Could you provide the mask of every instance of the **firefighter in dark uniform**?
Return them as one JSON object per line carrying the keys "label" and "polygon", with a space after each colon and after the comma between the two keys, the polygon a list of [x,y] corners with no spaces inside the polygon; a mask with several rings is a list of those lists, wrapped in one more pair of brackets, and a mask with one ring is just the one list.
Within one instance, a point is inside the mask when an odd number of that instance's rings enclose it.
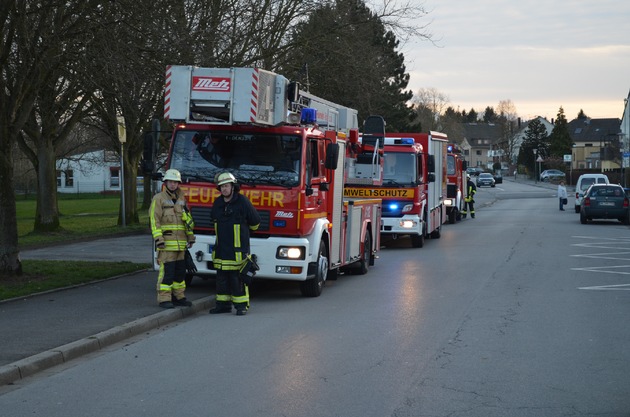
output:
{"label": "firefighter in dark uniform", "polygon": [[472,180],[471,181],[470,175],[467,174],[466,196],[464,200],[464,208],[462,212],[462,217],[465,218],[470,210],[471,218],[475,218],[474,201],[474,195],[477,193],[476,186]]}
{"label": "firefighter in dark uniform", "polygon": [[237,315],[245,315],[249,307],[249,292],[248,287],[240,277],[240,270],[246,261],[250,251],[250,232],[258,229],[261,220],[258,213],[246,196],[240,194],[236,178],[230,172],[223,172],[217,176],[216,183],[221,195],[214,202],[211,212],[211,218],[214,223],[216,239],[212,252],[213,264],[217,271],[216,286],[216,306],[208,312],[211,314],[231,313],[233,304]]}
{"label": "firefighter in dark uniform", "polygon": [[192,217],[188,209],[184,193],[179,187],[181,180],[181,173],[174,169],[168,169],[163,178],[165,187],[162,192],[155,195],[152,201],[149,214],[152,234],[157,252],[157,260],[159,267],[157,289],[159,306],[163,308],[172,308],[176,306],[190,306],[193,304],[185,298],[185,278],[186,274],[185,251],[192,246],[195,241],[193,230],[194,225]]}

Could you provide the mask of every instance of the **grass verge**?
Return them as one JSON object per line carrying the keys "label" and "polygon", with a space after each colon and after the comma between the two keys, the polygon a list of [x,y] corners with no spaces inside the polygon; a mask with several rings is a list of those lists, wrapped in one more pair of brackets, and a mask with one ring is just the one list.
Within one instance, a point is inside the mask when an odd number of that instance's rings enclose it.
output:
{"label": "grass verge", "polygon": [[128,262],[97,262],[75,261],[29,260],[22,260],[23,273],[21,276],[5,277],[0,278],[0,300],[3,300],[30,295],[36,293],[87,283],[150,268],[150,264],[140,264]]}

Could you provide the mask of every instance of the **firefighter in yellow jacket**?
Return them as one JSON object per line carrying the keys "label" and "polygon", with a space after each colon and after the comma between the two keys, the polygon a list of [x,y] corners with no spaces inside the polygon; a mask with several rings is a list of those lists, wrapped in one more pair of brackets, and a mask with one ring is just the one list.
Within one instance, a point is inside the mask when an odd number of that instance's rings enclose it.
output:
{"label": "firefighter in yellow jacket", "polygon": [[180,188],[181,180],[181,173],[174,169],[168,169],[163,178],[165,187],[163,191],[154,196],[150,209],[150,218],[152,234],[157,252],[157,261],[159,265],[159,270],[157,286],[157,297],[160,308],[172,308],[176,306],[189,306],[193,304],[185,298],[185,278],[186,274],[185,251],[192,246],[195,241],[193,231],[194,223],[188,209],[184,193]]}
{"label": "firefighter in yellow jacket", "polygon": [[475,218],[474,199],[474,195],[476,194],[477,190],[476,186],[468,174],[467,175],[466,195],[464,201],[464,208],[462,211],[462,218],[466,218],[468,212],[470,212],[471,218]]}

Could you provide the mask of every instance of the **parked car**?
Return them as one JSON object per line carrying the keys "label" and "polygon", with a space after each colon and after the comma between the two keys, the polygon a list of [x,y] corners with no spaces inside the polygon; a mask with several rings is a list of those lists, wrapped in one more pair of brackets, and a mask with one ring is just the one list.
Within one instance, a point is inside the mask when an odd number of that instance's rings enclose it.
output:
{"label": "parked car", "polygon": [[468,174],[472,176],[477,176],[484,171],[482,170],[484,169],[477,167],[470,167],[466,169],[467,174]]}
{"label": "parked car", "polygon": [[541,182],[557,180],[565,180],[567,175],[563,172],[559,170],[555,169],[549,169],[551,170],[546,170],[542,172],[540,176],[540,180]]}
{"label": "parked car", "polygon": [[599,184],[608,184],[610,179],[604,174],[600,174],[595,173],[593,174],[582,174],[578,179],[575,189],[575,212],[580,214],[580,207],[582,199],[587,189],[592,185],[596,183]]}
{"label": "parked car", "polygon": [[480,173],[478,177],[477,176],[476,185],[477,187],[486,186],[495,187],[495,180],[492,175],[492,174],[483,172],[485,173]]}
{"label": "parked car", "polygon": [[584,195],[581,206],[580,213],[580,222],[585,225],[589,220],[598,219],[616,219],[627,225],[630,224],[630,201],[625,192],[622,186],[615,184],[593,184],[588,189]]}

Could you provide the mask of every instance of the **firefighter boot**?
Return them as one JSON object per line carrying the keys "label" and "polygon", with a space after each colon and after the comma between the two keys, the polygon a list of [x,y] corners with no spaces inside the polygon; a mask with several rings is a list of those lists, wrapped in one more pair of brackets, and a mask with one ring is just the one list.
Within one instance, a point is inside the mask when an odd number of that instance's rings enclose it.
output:
{"label": "firefighter boot", "polygon": [[160,302],[159,305],[162,308],[166,309],[170,309],[174,308],[174,304],[172,302],[168,301],[163,301],[165,302]]}
{"label": "firefighter boot", "polygon": [[217,302],[215,307],[209,310],[209,314],[216,314],[231,313],[232,310],[231,303],[219,302]]}
{"label": "firefighter boot", "polygon": [[178,299],[174,299],[173,301],[173,305],[176,306],[192,306],[192,302],[187,300],[185,296],[184,298]]}

